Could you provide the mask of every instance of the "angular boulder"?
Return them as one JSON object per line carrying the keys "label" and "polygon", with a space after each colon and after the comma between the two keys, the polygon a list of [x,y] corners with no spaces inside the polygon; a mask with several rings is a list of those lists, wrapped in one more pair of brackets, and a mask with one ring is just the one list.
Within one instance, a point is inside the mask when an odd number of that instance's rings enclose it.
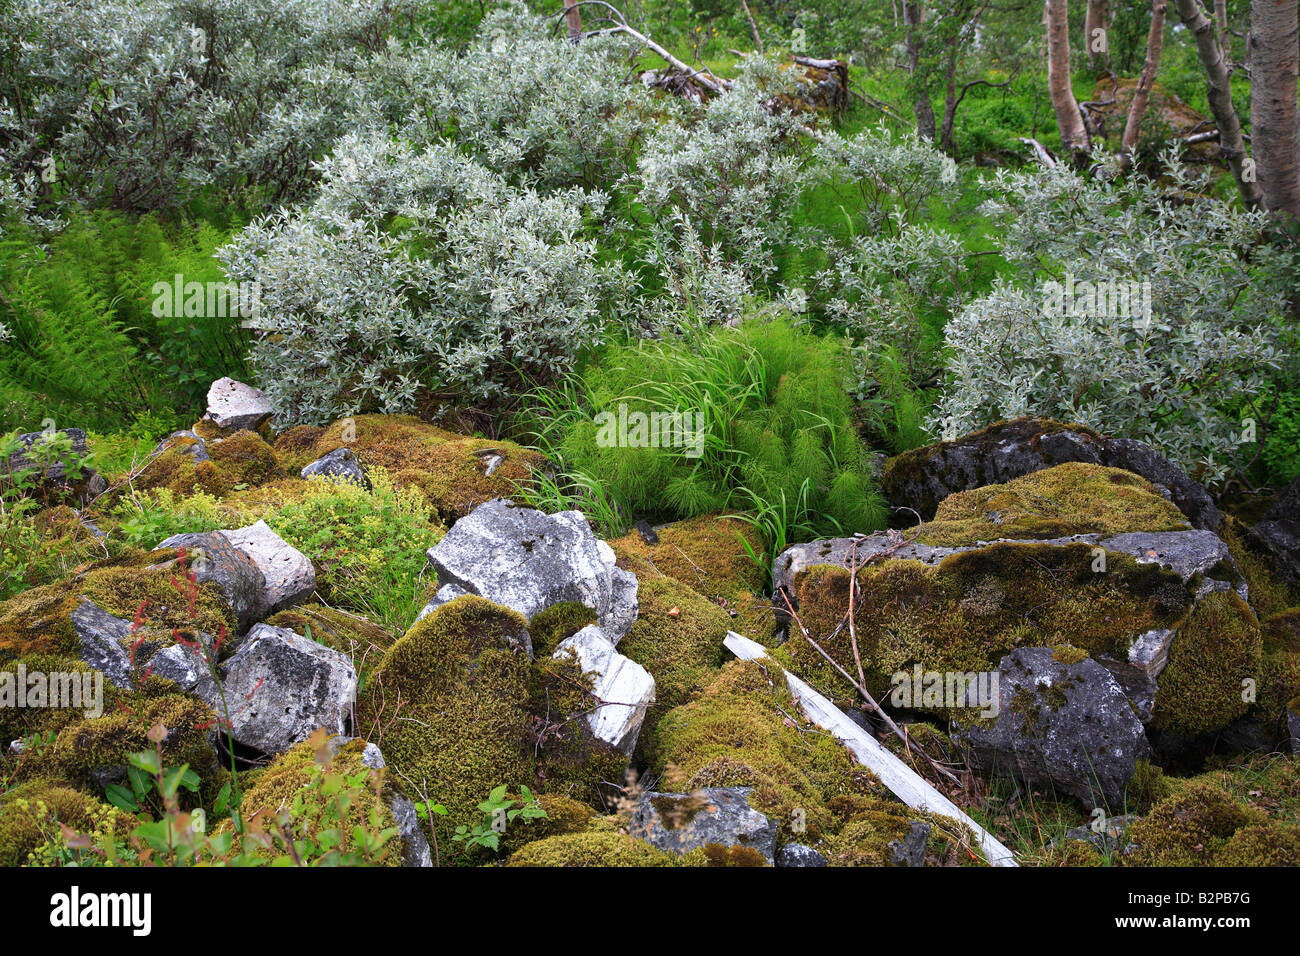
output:
{"label": "angular boulder", "polygon": [[111,615],[83,596],[71,615],[71,623],[78,641],[78,656],[87,665],[103,673],[109,682],[120,688],[133,687],[133,671],[126,644],[131,628],[131,622]]}
{"label": "angular boulder", "polygon": [[207,396],[207,404],[204,420],[210,421],[220,429],[256,431],[274,415],[274,409],[266,395],[258,389],[225,376],[211,384]]}
{"label": "angular boulder", "polygon": [[269,615],[306,600],[314,593],[316,583],[314,567],[309,559],[282,539],[262,520],[240,529],[172,535],[160,543],[154,550],[185,548],[190,569],[196,576],[198,583],[213,581],[218,584],[237,616],[241,632]]}
{"label": "angular boulder", "polygon": [[1253,540],[1264,547],[1271,556],[1273,569],[1278,576],[1292,586],[1300,585],[1300,476],[1287,486],[1272,505],[1252,528],[1250,533]]}
{"label": "angular boulder", "polygon": [[954,493],[1000,483],[1067,462],[1081,462],[1126,469],[1158,485],[1196,528],[1217,531],[1223,517],[1204,488],[1177,466],[1140,441],[1105,437],[1082,426],[1064,424],[1047,419],[1025,417],[995,424],[971,434],[911,450],[886,461],[882,473],[882,491],[894,507],[915,509],[925,521],[932,517],[939,502]]}
{"label": "angular boulder", "polygon": [[999,710],[991,726],[972,724],[958,727],[954,735],[976,768],[1007,773],[1033,784],[1046,784],[1096,806],[1123,807],[1125,790],[1134,773],[1137,761],[1148,756],[1149,746],[1142,724],[1116,679],[1097,662],[1087,658],[1070,663],[1060,659],[1050,647],[1021,648],[1004,657],[999,667]]}
{"label": "angular boulder", "polygon": [[317,459],[301,469],[300,476],[304,479],[315,477],[328,478],[334,480],[351,482],[366,488],[370,488],[370,483],[355,454],[349,448],[338,448]]}
{"label": "angular boulder", "polygon": [[634,749],[647,709],[655,701],[655,680],[643,667],[617,652],[614,645],[598,626],[590,625],[560,643],[552,657],[561,658],[572,654],[585,674],[594,674],[591,692],[596,701],[585,717],[593,735],[630,756]]}
{"label": "angular boulder", "polygon": [[759,852],[770,865],[774,863],[777,822],[750,807],[747,799],[753,788],[746,787],[705,788],[692,794],[644,792],[633,815],[629,830],[631,834],[662,850],[683,854],[710,844],[747,847]]}
{"label": "angular boulder", "polygon": [[549,607],[564,602],[580,603],[597,611],[598,625],[614,645],[628,632],[637,616],[637,579],[632,573],[618,568],[612,547],[595,537],[585,517],[575,510],[549,515],[504,499],[493,499],[457,521],[439,543],[427,551],[441,587],[420,617],[456,597],[471,593],[518,612],[528,619]]}
{"label": "angular boulder", "polygon": [[[267,754],[281,753],[322,727],[332,734],[346,734],[357,690],[357,675],[350,660],[338,652],[289,631],[259,623],[245,636],[234,655],[222,667],[225,703],[230,709],[231,734],[237,743]],[[205,700],[223,717],[220,699]]]}

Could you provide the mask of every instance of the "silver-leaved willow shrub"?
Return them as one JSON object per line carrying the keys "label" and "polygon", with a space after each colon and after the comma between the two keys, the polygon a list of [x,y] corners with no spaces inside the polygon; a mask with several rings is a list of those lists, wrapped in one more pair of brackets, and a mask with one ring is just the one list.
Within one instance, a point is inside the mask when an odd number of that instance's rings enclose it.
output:
{"label": "silver-leaved willow shrub", "polygon": [[251,358],[263,386],[287,420],[318,424],[354,412],[411,412],[420,396],[460,404],[492,404],[527,382],[543,381],[571,369],[579,349],[599,343],[608,319],[630,287],[630,278],[620,267],[600,265],[589,225],[603,215],[606,195],[573,187],[546,195],[516,185],[445,143],[421,149],[379,133],[345,135],[318,169],[322,181],[315,199],[297,210],[283,210],[252,223],[218,254],[232,279],[260,282],[260,310]]}
{"label": "silver-leaved willow shrub", "polygon": [[310,183],[305,176],[310,160],[346,129],[355,127],[366,101],[354,76],[384,45],[393,21],[417,8],[414,0],[357,3],[352,0],[100,0],[72,3],[61,0],[13,0],[0,6],[0,96],[10,107],[22,103],[22,137],[7,154],[5,174],[16,176],[33,169],[57,176],[67,195],[135,210],[175,205],[209,184],[231,189],[251,180],[267,186],[274,199],[291,198]]}
{"label": "silver-leaved willow shrub", "polygon": [[[1147,442],[1209,483],[1220,482],[1255,452],[1239,444],[1248,434],[1241,413],[1267,382],[1295,374],[1294,336],[1284,321],[1293,256],[1261,241],[1268,223],[1264,213],[1244,212],[1205,195],[1172,155],[1164,157],[1173,185],[1162,185],[1135,174],[1118,183],[1108,178],[1103,164],[1096,173],[1078,173],[1065,166],[997,176],[992,186],[1001,196],[983,207],[998,226],[1003,255],[1020,268],[1018,279],[1000,281],[991,292],[970,304],[946,326],[946,383],[930,424],[936,432],[950,436],[1023,414],[1045,415]],[[1116,284],[1100,296],[1095,283]]]}

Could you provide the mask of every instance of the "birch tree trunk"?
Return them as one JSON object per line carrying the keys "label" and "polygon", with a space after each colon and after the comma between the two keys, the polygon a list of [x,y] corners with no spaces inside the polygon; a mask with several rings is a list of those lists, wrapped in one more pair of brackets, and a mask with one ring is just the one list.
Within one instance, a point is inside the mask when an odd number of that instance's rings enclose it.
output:
{"label": "birch tree trunk", "polygon": [[1207,98],[1220,134],[1220,151],[1228,163],[1237,182],[1243,203],[1248,209],[1258,206],[1261,200],[1261,191],[1253,168],[1248,164],[1240,124],[1231,99],[1228,70],[1214,33],[1214,27],[1202,11],[1197,0],[1176,0],[1176,6],[1181,20],[1194,36],[1199,56],[1206,69],[1208,83]]}
{"label": "birch tree trunk", "polygon": [[1158,71],[1163,39],[1167,0],[1153,0],[1146,59],[1128,111],[1126,123],[1121,140],[1120,160],[1125,169],[1131,164],[1133,151],[1138,141],[1141,123],[1149,101],[1150,93]]}
{"label": "birch tree trunk", "polygon": [[1295,218],[1300,218],[1300,110],[1297,103],[1298,68],[1300,64],[1300,20],[1297,0],[1251,0],[1251,122],[1252,150],[1265,208]]}
{"label": "birch tree trunk", "polygon": [[935,139],[935,118],[932,105],[920,75],[920,51],[922,43],[918,34],[924,18],[924,4],[904,1],[903,6],[904,23],[907,29],[907,37],[906,42],[909,70],[914,93],[914,112],[917,131],[920,136],[931,141]]}
{"label": "birch tree trunk", "polygon": [[1072,152],[1087,152],[1090,147],[1090,139],[1070,83],[1068,0],[1047,0],[1045,5],[1048,57],[1048,82],[1049,94],[1058,125],[1063,149]]}
{"label": "birch tree trunk", "polygon": [[1086,11],[1084,29],[1084,41],[1088,67],[1093,70],[1110,68],[1108,41],[1106,34],[1108,27],[1108,0],[1088,0]]}

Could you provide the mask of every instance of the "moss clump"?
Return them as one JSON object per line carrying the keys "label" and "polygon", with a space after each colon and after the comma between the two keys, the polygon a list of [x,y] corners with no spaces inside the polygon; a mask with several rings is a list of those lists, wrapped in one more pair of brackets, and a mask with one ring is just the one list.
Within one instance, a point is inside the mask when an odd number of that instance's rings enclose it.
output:
{"label": "moss clump", "polygon": [[0,867],[13,867],[26,864],[33,855],[39,856],[42,846],[62,843],[61,825],[80,833],[107,832],[124,837],[134,823],[130,817],[80,791],[45,780],[33,780],[19,786],[0,798]]}
{"label": "moss clump", "polygon": [[619,652],[641,665],[654,676],[656,701],[647,711],[643,733],[650,732],[662,714],[693,699],[723,663],[724,653],[723,641],[731,623],[727,612],[675,579],[646,577],[639,582],[638,598],[640,606],[637,620],[619,645]]}
{"label": "moss clump", "polygon": [[229,489],[238,490],[242,487],[259,485],[267,481],[282,477],[284,473],[274,450],[256,432],[241,430],[226,438],[214,440],[208,443],[208,452],[222,480]]}
{"label": "moss clump", "polygon": [[593,693],[594,674],[583,671],[576,656],[571,651],[557,657],[539,657],[534,665],[530,682],[529,709],[532,719],[534,748],[537,758],[536,776],[538,784],[553,792],[563,791],[585,800],[598,801],[601,782],[622,780],[629,762],[628,756],[607,742],[594,737],[586,716],[598,702]]}
{"label": "moss clump", "polygon": [[894,865],[889,842],[904,840],[910,832],[911,821],[903,804],[876,801],[874,805],[851,816],[820,850],[832,866],[879,867]]}
{"label": "moss clump", "polygon": [[476,596],[463,596],[442,606],[418,622],[385,655],[358,703],[358,727],[374,728],[388,764],[398,776],[425,787],[431,798],[448,807],[449,816],[439,819],[439,844],[447,851],[458,845],[450,839],[456,825],[481,823],[476,806],[496,785],[532,782],[533,764],[528,738],[531,718],[527,710],[531,663],[518,641],[527,624],[520,614]]}
{"label": "moss clump", "polygon": [[1162,497],[1149,481],[1122,469],[1073,462],[1025,475],[1004,484],[995,484],[953,494],[938,504],[934,519],[923,526],[918,540],[928,545],[952,547],[999,539],[1043,539],[1090,533],[1115,534],[1136,531],[1170,531],[1190,528],[1186,518],[1174,505]]}
{"label": "moss clump", "polygon": [[1216,787],[1197,784],[1184,788],[1155,807],[1148,816],[1134,824],[1129,831],[1130,839],[1137,846],[1124,862],[1140,866],[1195,866],[1208,864],[1236,831],[1249,824],[1263,823],[1263,815],[1257,811],[1250,811]]}
{"label": "moss clump", "polygon": [[1244,867],[1300,867],[1300,826],[1286,826],[1271,822],[1263,824],[1254,824],[1240,828],[1215,855],[1213,861],[1215,866]]}
{"label": "moss clump", "polygon": [[659,850],[647,843],[622,833],[581,833],[555,836],[527,844],[509,858],[507,865],[513,867],[659,867],[681,865],[675,855]]}
{"label": "moss clump", "polygon": [[826,803],[839,794],[869,793],[879,785],[832,736],[795,722],[799,712],[779,671],[756,662],[733,661],[727,664],[696,700],[671,710],[659,720],[647,749],[653,767],[662,769],[661,790],[686,793],[710,787],[753,786],[748,802],[755,809],[779,821],[786,838],[815,842],[834,821]]}
{"label": "moss clump", "polygon": [[1300,608],[1295,608],[1272,616],[1261,623],[1262,647],[1262,673],[1259,690],[1258,704],[1260,712],[1267,721],[1285,714],[1288,703],[1300,695]]}
{"label": "moss clump", "polygon": [[511,826],[501,840],[500,854],[504,857],[512,854],[527,844],[555,836],[588,832],[596,812],[586,805],[562,795],[552,794],[541,794],[536,796],[537,802],[546,813],[546,817],[517,822]]}
{"label": "moss clump", "polygon": [[536,658],[540,659],[551,655],[561,642],[586,627],[597,623],[598,616],[595,610],[577,602],[562,602],[550,606],[537,614],[529,622],[528,627]]}
{"label": "moss clump", "polygon": [[[88,700],[82,709],[55,707],[17,707],[12,704],[0,705],[0,740],[5,748],[10,741],[24,739],[37,734],[44,736],[54,734],[65,727],[84,719],[84,714],[94,702]],[[80,674],[83,681],[93,680],[94,670],[75,658],[45,654],[27,654],[9,661],[0,656],[0,675],[13,675],[0,680],[11,681],[16,691],[20,666],[24,674]],[[101,678],[104,711],[109,713],[123,694],[115,687]],[[93,687],[94,683],[82,683],[83,688]]]}
{"label": "moss clump", "polygon": [[770,865],[761,852],[751,847],[739,845],[726,845],[711,843],[683,855],[685,865],[701,865],[709,867],[766,867]]}
{"label": "moss clump", "polygon": [[162,724],[168,731],[161,744],[164,766],[171,767],[187,764],[202,778],[218,769],[217,756],[212,744],[216,716],[208,706],[190,697],[170,692],[175,686],[157,678],[144,683],[139,691],[121,699],[116,710],[97,718],[79,720],[60,729],[51,744],[35,751],[24,766],[30,774],[87,785],[96,771],[126,768],[130,754],[155,749],[146,735],[155,724]]}
{"label": "moss clump", "polygon": [[1059,849],[1059,855],[1055,858],[1059,865],[1067,867],[1100,867],[1105,865],[1105,860],[1100,850],[1091,843],[1085,840],[1067,839]]}
{"label": "moss clump", "polygon": [[[348,852],[354,828],[363,827],[372,832],[398,826],[385,798],[387,784],[384,771],[367,768],[363,763],[366,741],[356,739],[336,747],[329,741],[305,741],[278,756],[245,791],[240,809],[245,818],[256,826],[260,815],[264,829],[274,829],[273,820],[282,813],[291,813],[289,825],[295,836],[314,835],[324,828],[337,829],[343,836],[342,851]],[[364,779],[364,785],[347,787],[351,797],[344,819],[339,820],[337,805],[324,791],[339,783]],[[381,866],[402,866],[401,840],[394,835],[384,847]],[[278,856],[277,848],[258,844],[243,847],[258,856]],[[234,827],[225,820],[221,829],[234,834]]]}
{"label": "moss clump", "polygon": [[1136,763],[1134,773],[1125,791],[1126,812],[1142,814],[1147,813],[1157,804],[1174,793],[1177,786],[1165,777],[1161,768],[1145,760],[1140,760]]}
{"label": "moss clump", "polygon": [[[200,584],[194,592],[192,608],[188,584],[178,579],[171,568],[133,566],[129,564],[97,566],[70,579],[26,591],[0,604],[0,650],[16,655],[35,653],[76,657],[79,648],[71,617],[84,596],[109,614],[133,622],[139,615],[149,629],[139,635],[159,646],[173,642],[172,631],[193,634],[196,630],[215,635],[224,627],[228,634],[236,633],[236,620],[215,582]],[[149,554],[149,561],[162,562],[173,556],[169,551]]]}
{"label": "moss clump", "polygon": [[170,440],[167,448],[153,460],[147,463],[134,480],[136,487],[143,489],[154,489],[165,488],[177,495],[187,495],[199,491],[218,497],[225,495],[230,489],[229,484],[211,457],[202,461],[195,460],[203,444],[198,438],[190,436],[180,436]]}
{"label": "moss clump", "polygon": [[305,425],[293,427],[275,437],[274,448],[286,473],[296,476],[308,465],[321,456],[316,453],[316,446],[324,432],[324,427]]}
{"label": "moss clump", "polygon": [[1262,643],[1259,625],[1249,607],[1233,592],[1219,592],[1201,599],[1186,623],[1180,628],[1171,648],[1168,664],[1160,676],[1153,714],[1153,722],[1157,728],[1181,735],[1191,735],[1220,729],[1247,711],[1250,705],[1243,697],[1243,681],[1259,679]]}
{"label": "moss clump", "polygon": [[[417,488],[447,522],[456,520],[486,500],[514,495],[519,485],[529,483],[534,470],[548,467],[545,457],[512,443],[464,436],[427,424],[412,416],[361,415],[332,424],[318,435],[304,464],[340,447],[349,447],[366,467],[385,467],[397,488]],[[293,464],[308,453],[302,446],[305,435],[294,429],[279,438],[277,445],[293,449]],[[486,474],[496,458],[500,458],[490,476]]]}
{"label": "moss clump", "polygon": [[[762,596],[766,583],[766,558],[764,541],[754,526],[739,518],[705,515],[672,523],[657,529],[657,544],[647,544],[636,530],[611,542],[621,568],[632,571],[642,582],[663,576],[677,580],[717,604],[732,616],[730,628],[761,643],[770,644],[777,629],[777,622],[768,600]],[[754,560],[755,554],[764,562],[764,567]]]}
{"label": "moss clump", "polygon": [[[1106,653],[1124,660],[1133,637],[1149,629],[1176,626],[1188,610],[1192,598],[1177,575],[1154,564],[1141,564],[1128,555],[1108,552],[1106,573],[1093,572],[1092,548],[1086,544],[1003,543],[947,556],[936,567],[905,559],[859,568],[854,627],[868,690],[879,699],[889,694],[891,675],[919,664],[926,670],[970,672],[992,669],[1014,647],[1070,645],[1095,657]],[[849,606],[849,570],[823,564],[801,571],[795,578],[800,618],[812,638],[850,674],[856,670],[849,627],[843,625]],[[856,696],[846,681],[815,650],[795,627],[788,642],[775,654],[796,672],[842,700]]]}

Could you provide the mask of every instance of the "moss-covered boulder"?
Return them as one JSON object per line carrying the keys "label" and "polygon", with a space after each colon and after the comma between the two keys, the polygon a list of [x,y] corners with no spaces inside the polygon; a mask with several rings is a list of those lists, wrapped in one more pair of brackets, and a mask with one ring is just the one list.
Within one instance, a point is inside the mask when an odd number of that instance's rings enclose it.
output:
{"label": "moss-covered boulder", "polygon": [[284,477],[284,470],[275,451],[259,433],[239,429],[228,435],[208,427],[204,438],[201,422],[194,430],[178,432],[165,439],[133,480],[136,487],[144,489],[165,488],[178,495],[188,495],[198,491],[219,497]]}
{"label": "moss-covered boulder", "polygon": [[[912,509],[928,521],[941,501],[955,493],[1011,481],[1016,478],[1068,462],[1081,462],[1128,470],[1168,490],[1172,501],[1197,529],[1217,530],[1223,517],[1203,487],[1186,475],[1180,468],[1139,441],[1104,437],[1081,425],[1056,422],[1048,419],[1026,417],[995,423],[980,431],[915,449],[885,461],[880,485],[890,504],[899,509]],[[907,520],[907,511],[899,511],[900,520]]]}
{"label": "moss-covered boulder", "polygon": [[637,620],[619,645],[619,652],[645,667],[655,678],[656,699],[646,715],[646,726],[651,729],[662,714],[694,698],[722,665],[725,652],[722,643],[732,621],[723,609],[673,578],[645,576],[639,582],[638,600],[640,605]]}
{"label": "moss-covered boulder", "polygon": [[395,641],[390,633],[370,620],[353,613],[313,602],[280,611],[265,621],[269,626],[289,630],[350,657],[355,663],[362,681],[379,665],[385,654]]}
{"label": "moss-covered boulder", "polygon": [[384,654],[357,706],[357,726],[380,745],[392,772],[449,809],[449,815],[439,820],[438,844],[447,852],[456,845],[450,838],[456,826],[481,823],[476,806],[500,783],[513,787],[532,782],[534,773],[528,704],[532,664],[526,649],[526,621],[517,613],[476,596],[465,596],[442,606],[419,621]]}
{"label": "moss-covered boulder", "polygon": [[294,428],[277,437],[276,446],[286,470],[294,474],[313,461],[343,446],[351,450],[364,468],[384,467],[398,488],[414,487],[424,494],[443,519],[450,522],[467,514],[483,501],[514,495],[522,484],[530,482],[534,471],[551,467],[544,456],[511,443],[461,435],[424,422],[412,416],[362,415],[341,420],[324,429],[309,427]]}

